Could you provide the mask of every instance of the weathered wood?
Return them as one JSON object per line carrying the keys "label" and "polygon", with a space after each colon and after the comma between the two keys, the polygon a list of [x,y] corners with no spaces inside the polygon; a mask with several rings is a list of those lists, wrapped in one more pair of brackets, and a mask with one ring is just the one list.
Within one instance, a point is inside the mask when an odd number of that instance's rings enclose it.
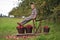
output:
{"label": "weathered wood", "polygon": [[18,34],[15,36],[39,36],[41,34],[39,33],[28,33],[24,34]]}

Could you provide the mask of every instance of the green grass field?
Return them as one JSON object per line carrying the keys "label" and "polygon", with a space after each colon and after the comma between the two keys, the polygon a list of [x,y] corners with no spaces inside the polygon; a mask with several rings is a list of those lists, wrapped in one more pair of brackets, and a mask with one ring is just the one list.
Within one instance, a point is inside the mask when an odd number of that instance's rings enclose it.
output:
{"label": "green grass field", "polygon": [[[5,36],[9,35],[13,35],[17,34],[16,25],[17,27],[17,22],[20,22],[24,19],[16,18],[0,18],[0,40],[7,40],[5,37]],[[26,40],[38,40],[38,39],[41,40],[60,40],[60,25],[56,24],[57,23],[50,22],[46,23],[44,20],[42,23],[42,26],[48,25],[50,27],[50,31],[49,34],[46,35],[43,33],[39,36],[28,39]],[[29,22],[29,24],[32,24],[32,22]],[[14,39],[10,39],[8,40],[13,40]],[[41,39],[39,39],[39,38],[40,38]],[[21,38],[21,40],[22,40],[22,39]]]}

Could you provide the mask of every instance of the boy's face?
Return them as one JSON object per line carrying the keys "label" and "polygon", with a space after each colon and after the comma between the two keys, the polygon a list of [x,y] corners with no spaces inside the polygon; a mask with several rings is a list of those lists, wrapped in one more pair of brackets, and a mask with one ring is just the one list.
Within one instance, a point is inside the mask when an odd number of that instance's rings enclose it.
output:
{"label": "boy's face", "polygon": [[31,9],[34,9],[35,7],[35,5],[33,4],[31,4]]}

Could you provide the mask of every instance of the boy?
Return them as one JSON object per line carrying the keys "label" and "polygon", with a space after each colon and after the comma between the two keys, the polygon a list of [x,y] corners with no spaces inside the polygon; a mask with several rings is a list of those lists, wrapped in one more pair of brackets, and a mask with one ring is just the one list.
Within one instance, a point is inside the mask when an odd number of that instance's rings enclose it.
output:
{"label": "boy", "polygon": [[22,25],[23,25],[32,20],[36,18],[37,14],[37,9],[36,11],[35,4],[34,3],[30,3],[32,11],[31,15],[28,17],[24,19],[25,20],[20,23],[16,23],[21,26]]}

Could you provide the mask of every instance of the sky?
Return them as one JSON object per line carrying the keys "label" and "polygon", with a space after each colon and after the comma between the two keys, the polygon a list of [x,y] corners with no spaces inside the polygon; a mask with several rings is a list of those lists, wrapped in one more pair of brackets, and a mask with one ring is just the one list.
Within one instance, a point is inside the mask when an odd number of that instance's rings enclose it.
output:
{"label": "sky", "polygon": [[21,1],[15,0],[0,0],[0,14],[2,14],[8,16],[9,12],[15,7],[17,7],[20,2],[23,2],[20,0]]}

